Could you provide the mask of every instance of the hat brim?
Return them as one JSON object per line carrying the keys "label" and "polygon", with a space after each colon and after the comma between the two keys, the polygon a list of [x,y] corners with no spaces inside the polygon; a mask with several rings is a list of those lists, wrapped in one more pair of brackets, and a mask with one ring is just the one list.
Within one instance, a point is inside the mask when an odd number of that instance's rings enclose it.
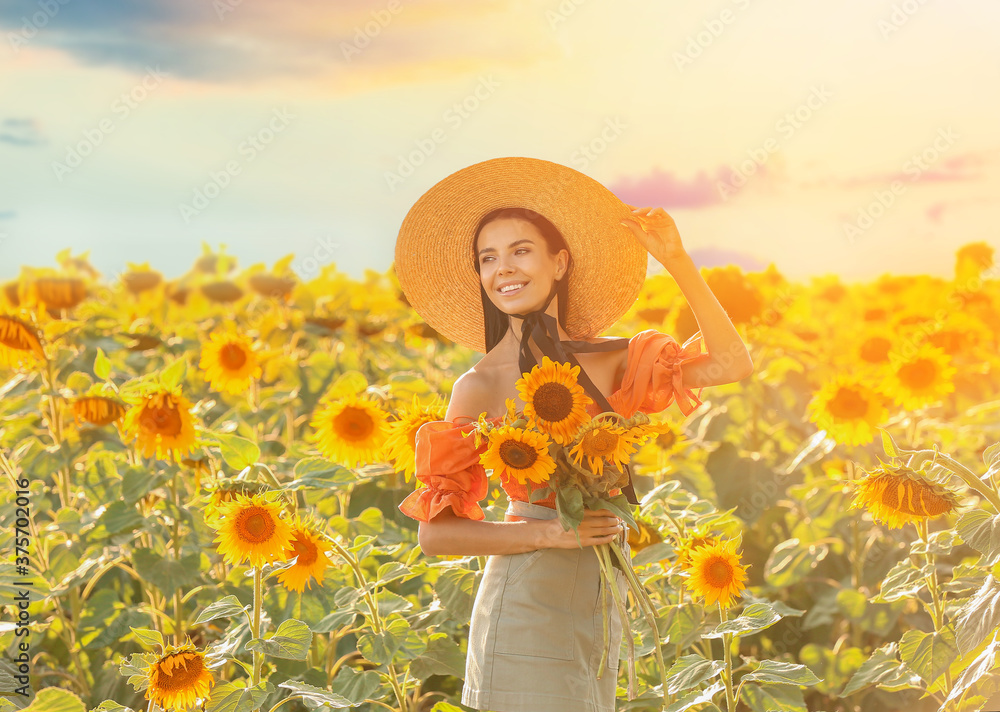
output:
{"label": "hat brim", "polygon": [[395,249],[395,273],[408,302],[428,324],[449,339],[480,352],[486,353],[480,277],[475,268],[472,244],[479,221],[492,210],[513,207],[534,210],[552,222],[565,239],[573,259],[573,269],[570,275],[566,330],[573,339],[581,340],[596,336],[616,322],[635,302],[646,276],[647,252],[628,228],[619,223],[632,215],[629,207],[597,181],[576,170],[549,161],[523,157],[503,157],[481,162],[457,171],[434,185],[409,209],[398,234]]}

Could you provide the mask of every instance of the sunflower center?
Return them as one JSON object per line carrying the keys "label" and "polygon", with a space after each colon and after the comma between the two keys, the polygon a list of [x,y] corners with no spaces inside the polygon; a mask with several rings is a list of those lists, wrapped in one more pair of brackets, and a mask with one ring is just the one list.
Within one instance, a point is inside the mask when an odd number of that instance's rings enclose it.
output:
{"label": "sunflower center", "polygon": [[534,448],[527,444],[511,439],[507,439],[500,443],[498,450],[499,456],[506,465],[515,469],[528,469],[537,461],[538,455]]}
{"label": "sunflower center", "polygon": [[704,576],[707,583],[714,588],[724,588],[730,585],[733,579],[733,566],[724,560],[716,558],[708,562],[704,567]]}
{"label": "sunflower center", "polygon": [[317,559],[317,548],[312,542],[302,538],[296,537],[292,544],[295,554],[293,554],[298,556],[297,565],[302,566],[308,566],[314,563]]}
{"label": "sunflower center", "polygon": [[196,682],[204,669],[201,656],[190,653],[181,653],[168,656],[158,662],[159,674],[156,681],[156,686],[159,690],[168,692],[188,689]]}
{"label": "sunflower center", "polygon": [[934,364],[930,360],[924,359],[919,359],[914,362],[906,364],[900,367],[898,374],[901,381],[908,387],[912,389],[921,389],[932,385],[935,379],[936,371]]}
{"label": "sunflower center", "polygon": [[614,452],[619,442],[619,435],[604,429],[599,429],[588,432],[583,438],[582,447],[583,451],[590,457],[606,457]]}
{"label": "sunflower center", "polygon": [[658,435],[655,441],[658,446],[665,449],[669,449],[676,443],[677,439],[673,431],[669,431]]}
{"label": "sunflower center", "polygon": [[535,412],[539,418],[549,422],[560,422],[571,414],[573,407],[573,397],[571,392],[564,384],[553,382],[547,382],[540,385],[532,397],[532,404]]}
{"label": "sunflower center", "polygon": [[952,503],[944,497],[936,493],[930,488],[908,479],[885,476],[887,481],[882,491],[880,499],[883,505],[892,510],[899,513],[924,517],[936,516],[952,510]]}
{"label": "sunflower center", "polygon": [[238,370],[246,363],[247,357],[243,348],[236,344],[228,343],[223,345],[219,352],[219,358],[222,365],[228,370]]}
{"label": "sunflower center", "polygon": [[845,419],[854,419],[863,417],[866,413],[868,408],[868,401],[859,391],[848,387],[840,387],[828,405],[828,409],[835,417]]}
{"label": "sunflower center", "polygon": [[892,343],[886,338],[879,336],[868,338],[862,345],[859,352],[862,359],[870,363],[885,363],[888,359],[888,353]]}
{"label": "sunflower center", "polygon": [[347,406],[334,418],[333,423],[336,434],[342,439],[354,442],[362,441],[368,438],[375,428],[375,424],[368,412],[363,409],[351,406]]}
{"label": "sunflower center", "polygon": [[168,398],[163,398],[157,403],[149,403],[144,407],[139,419],[140,426],[144,431],[164,436],[178,436],[182,429],[182,422],[180,414],[173,402]]}
{"label": "sunflower center", "polygon": [[13,318],[5,317],[0,317],[0,344],[16,350],[32,350],[33,346],[33,338],[27,326],[18,320]]}
{"label": "sunflower center", "polygon": [[275,533],[275,524],[269,512],[261,507],[249,507],[241,512],[236,523],[236,530],[241,540],[252,543],[259,543],[267,540]]}

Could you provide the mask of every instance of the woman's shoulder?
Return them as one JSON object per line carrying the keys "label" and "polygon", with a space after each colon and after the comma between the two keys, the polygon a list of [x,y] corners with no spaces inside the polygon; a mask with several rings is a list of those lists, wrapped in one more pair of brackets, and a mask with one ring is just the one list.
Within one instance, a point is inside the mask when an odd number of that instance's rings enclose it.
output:
{"label": "woman's shoulder", "polygon": [[453,386],[445,419],[450,421],[460,417],[466,417],[475,420],[483,410],[482,404],[488,402],[494,391],[494,381],[488,364],[484,365],[481,361],[457,378]]}

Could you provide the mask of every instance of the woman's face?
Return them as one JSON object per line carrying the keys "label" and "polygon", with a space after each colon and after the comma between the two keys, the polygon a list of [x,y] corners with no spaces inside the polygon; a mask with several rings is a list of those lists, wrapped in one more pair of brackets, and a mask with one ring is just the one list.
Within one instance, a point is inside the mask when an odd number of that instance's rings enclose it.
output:
{"label": "woman's face", "polygon": [[515,218],[502,218],[486,224],[480,232],[477,247],[477,258],[479,262],[482,285],[486,293],[497,308],[506,313],[525,313],[539,309],[544,305],[554,281],[565,274],[568,264],[569,252],[564,249],[555,255],[550,255],[545,240],[535,226],[526,221]]}

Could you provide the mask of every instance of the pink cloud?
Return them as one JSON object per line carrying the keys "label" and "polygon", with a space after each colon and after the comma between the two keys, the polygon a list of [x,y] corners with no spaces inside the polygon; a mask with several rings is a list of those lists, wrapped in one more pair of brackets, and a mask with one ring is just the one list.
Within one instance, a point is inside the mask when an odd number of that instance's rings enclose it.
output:
{"label": "pink cloud", "polygon": [[690,180],[681,179],[673,173],[657,168],[645,176],[636,178],[622,178],[607,187],[625,203],[638,206],[660,206],[666,209],[675,208],[696,208],[719,203],[723,200],[715,184],[719,181],[727,181],[726,169],[719,167],[714,178],[700,170],[696,177]]}

